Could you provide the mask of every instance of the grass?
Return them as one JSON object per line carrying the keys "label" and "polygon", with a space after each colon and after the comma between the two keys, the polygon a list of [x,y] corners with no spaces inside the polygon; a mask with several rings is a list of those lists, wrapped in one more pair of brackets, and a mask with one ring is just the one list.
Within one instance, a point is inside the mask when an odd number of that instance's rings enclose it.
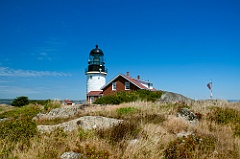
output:
{"label": "grass", "polygon": [[[110,159],[121,159],[138,158],[159,159],[181,158],[196,159],[200,158],[211,159],[240,159],[240,132],[239,119],[240,103],[225,103],[216,102],[212,103],[196,102],[189,106],[187,106],[183,103],[161,105],[163,104],[148,102],[134,102],[130,103],[124,103],[117,105],[98,106],[94,105],[84,108],[81,113],[71,119],[81,116],[89,115],[102,116],[121,119],[124,121],[111,128],[84,131],[82,128],[71,132],[64,132],[61,128],[51,133],[40,134],[35,130],[37,122],[29,120],[38,111],[42,111],[46,112],[55,107],[54,105],[46,109],[37,109],[35,105],[30,105],[20,108],[10,108],[12,109],[1,108],[0,116],[9,118],[12,117],[11,121],[0,122],[1,131],[0,148],[0,158],[5,159],[9,158],[24,159],[34,159],[59,158],[61,154],[67,151],[72,151],[80,153],[87,158]],[[175,117],[178,110],[185,106],[195,113],[199,113],[201,117],[199,124],[193,125],[180,118]],[[186,136],[178,136],[179,132],[183,134],[190,132],[194,134]],[[66,120],[56,119],[58,121],[47,121],[52,124]]]}

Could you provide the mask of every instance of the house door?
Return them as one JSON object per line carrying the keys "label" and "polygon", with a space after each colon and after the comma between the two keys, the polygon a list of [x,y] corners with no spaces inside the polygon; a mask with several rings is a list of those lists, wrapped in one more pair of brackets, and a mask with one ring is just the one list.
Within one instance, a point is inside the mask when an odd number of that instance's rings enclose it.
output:
{"label": "house door", "polygon": [[94,97],[90,97],[90,103],[91,105],[94,101]]}

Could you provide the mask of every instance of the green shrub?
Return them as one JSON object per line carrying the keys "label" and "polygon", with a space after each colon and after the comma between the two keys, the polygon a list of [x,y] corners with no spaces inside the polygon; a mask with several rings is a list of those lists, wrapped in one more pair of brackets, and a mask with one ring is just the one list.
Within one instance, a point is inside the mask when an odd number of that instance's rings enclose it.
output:
{"label": "green shrub", "polygon": [[160,98],[162,95],[162,91],[156,91],[142,90],[138,90],[137,93],[141,100],[146,101],[151,101],[153,102]]}
{"label": "green shrub", "polygon": [[0,140],[2,140],[6,143],[3,144],[6,145],[2,147],[3,151],[4,152],[0,154],[0,158],[9,158],[15,148],[21,151],[27,151],[31,144],[30,145],[30,140],[37,132],[37,128],[36,123],[34,123],[30,117],[22,114],[17,118],[12,118],[0,123]]}
{"label": "green shrub", "polygon": [[26,105],[30,104],[29,103],[28,97],[24,96],[22,96],[15,98],[12,102],[11,104],[12,106],[16,106],[20,107]]}
{"label": "green shrub", "polygon": [[29,103],[32,104],[36,104],[45,105],[51,101],[50,99],[46,100],[30,100]]}
{"label": "green shrub", "polygon": [[122,103],[121,98],[117,98],[119,97],[114,95],[108,95],[110,96],[105,96],[97,99],[94,103],[95,104],[118,104]]}
{"label": "green shrub", "polygon": [[234,136],[239,137],[240,137],[240,123],[239,123],[235,125],[234,132]]}
{"label": "green shrub", "polygon": [[61,105],[61,103],[57,101],[55,101],[47,100],[45,105],[44,106],[44,112],[48,112],[52,110],[52,109],[59,108]]}
{"label": "green shrub", "polygon": [[121,116],[121,115],[133,113],[137,111],[137,109],[133,107],[128,107],[124,108],[120,108],[116,110],[117,114]]}
{"label": "green shrub", "polygon": [[78,136],[81,141],[84,140],[91,138],[94,138],[94,134],[95,136],[94,131],[89,130],[85,130],[81,128],[79,128],[78,131],[79,131]]}
{"label": "green shrub", "polygon": [[7,118],[7,120],[0,122],[0,141],[3,141],[4,143],[3,147],[0,146],[0,149],[1,147],[3,153],[0,153],[0,158],[10,158],[14,156],[12,156],[12,152],[15,148],[17,144],[18,145],[17,149],[21,151],[26,150],[29,148],[30,144],[30,140],[37,132],[37,128],[36,123],[33,122],[32,119],[40,110],[38,107],[34,106],[24,106],[2,113],[0,116],[0,118]]}
{"label": "green shrub", "polygon": [[208,120],[213,121],[211,122],[215,122],[219,124],[224,124],[235,123],[239,123],[240,121],[240,115],[239,111],[238,111],[234,109],[228,108],[224,108],[216,107],[214,108],[213,108],[211,112],[208,115]]}
{"label": "green shrub", "polygon": [[4,112],[1,114],[0,115],[0,119],[3,118],[19,118],[21,116],[27,116],[29,118],[33,118],[38,113],[41,111],[39,107],[30,105],[29,106],[25,106],[21,107],[11,110]]}
{"label": "green shrub", "polygon": [[215,149],[215,146],[216,140],[213,136],[207,135],[206,136],[194,135],[193,134],[186,137],[182,137],[178,138],[175,140],[170,142],[164,152],[164,155],[166,159],[175,159],[179,158],[184,159],[191,159],[198,158],[203,154],[207,155],[212,153]]}
{"label": "green shrub", "polygon": [[32,120],[32,119],[27,116],[23,116],[23,115],[18,118],[12,118],[7,120],[3,122],[0,122],[0,138],[3,139],[8,138],[9,140],[14,142],[23,141],[26,139],[28,140],[30,138],[36,133],[37,129],[36,130],[36,125]]}
{"label": "green shrub", "polygon": [[160,124],[167,120],[167,117],[165,115],[161,114],[147,114],[143,117],[143,121],[146,123],[159,124]]}
{"label": "green shrub", "polygon": [[73,149],[67,148],[66,151],[70,151],[77,152],[82,154],[84,155],[78,158],[82,158],[81,159],[83,158],[92,159],[106,159],[110,158],[111,154],[112,155],[110,150],[109,149],[108,147],[106,150],[106,148],[96,144],[92,143],[88,143],[90,142],[84,144],[76,143],[76,147]]}
{"label": "green shrub", "polygon": [[[68,137],[69,133],[68,132],[64,132],[64,129],[62,128],[58,128],[56,129],[50,133],[45,132],[47,133],[40,134],[35,137],[34,137],[33,141],[36,145],[33,147],[35,148],[34,151],[35,155],[34,158],[39,159],[59,159],[59,155],[63,153],[62,151],[65,149],[68,144]],[[37,146],[36,148],[34,147]],[[73,144],[72,142],[71,144]],[[33,158],[32,156],[31,158]],[[70,152],[70,149],[69,150]]]}
{"label": "green shrub", "polygon": [[95,104],[117,104],[137,101],[139,100],[146,101],[150,101],[154,102],[155,101],[161,97],[162,93],[161,91],[154,91],[142,90],[139,90],[135,91],[126,92],[124,91],[114,93],[116,94],[100,97],[102,98],[98,98],[94,103]]}
{"label": "green shrub", "polygon": [[39,107],[31,106],[24,106],[22,107],[21,107],[11,110],[4,112],[1,114],[0,113],[0,118],[16,118],[16,119],[20,117],[21,116],[26,116],[30,118],[33,118],[36,114],[40,112],[40,108]]}
{"label": "green shrub", "polygon": [[114,143],[122,141],[124,139],[132,139],[136,138],[139,134],[141,130],[141,129],[138,123],[136,123],[129,121],[123,121],[112,127],[107,129],[101,129],[97,130],[97,134],[100,138],[104,138],[110,141],[110,143]]}

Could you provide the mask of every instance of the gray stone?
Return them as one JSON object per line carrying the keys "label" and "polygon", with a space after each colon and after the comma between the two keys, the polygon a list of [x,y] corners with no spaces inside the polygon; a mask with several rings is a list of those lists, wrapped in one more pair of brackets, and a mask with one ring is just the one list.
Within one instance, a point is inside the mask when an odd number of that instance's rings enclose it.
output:
{"label": "gray stone", "polygon": [[49,112],[44,114],[45,113],[38,113],[33,119],[33,120],[44,119],[42,118],[47,119],[64,118],[69,118],[75,116],[77,114],[83,109],[84,105],[78,105],[74,106],[68,106],[61,108],[57,108],[53,109]]}
{"label": "gray stone", "polygon": [[77,129],[80,127],[84,129],[85,130],[97,129],[108,128],[113,126],[118,123],[122,121],[123,120],[112,119],[114,118],[109,118],[98,116],[85,116],[70,121],[55,125],[38,125],[37,127],[40,133],[49,132],[51,132],[59,128],[61,128],[65,131],[72,131]]}
{"label": "gray stone", "polygon": [[64,152],[60,157],[60,159],[77,159],[82,156],[82,154],[74,152],[70,151],[72,152]]}
{"label": "gray stone", "polygon": [[171,92],[164,92],[161,97],[161,98],[157,100],[158,102],[167,103],[175,103],[182,102],[188,104],[186,105],[190,105],[193,101],[193,100],[184,96],[183,95]]}
{"label": "gray stone", "polygon": [[181,108],[179,112],[177,113],[177,117],[181,117],[190,122],[191,123],[193,123],[197,124],[198,122],[197,116],[187,108]]}
{"label": "gray stone", "polygon": [[4,119],[0,119],[0,122],[3,122],[10,119],[6,118],[2,118]]}

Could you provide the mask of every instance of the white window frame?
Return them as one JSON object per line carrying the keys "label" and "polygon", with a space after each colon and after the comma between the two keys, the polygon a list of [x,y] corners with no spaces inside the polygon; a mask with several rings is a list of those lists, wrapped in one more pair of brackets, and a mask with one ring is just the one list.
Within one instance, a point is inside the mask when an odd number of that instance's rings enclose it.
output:
{"label": "white window frame", "polygon": [[125,85],[125,90],[130,90],[130,82],[127,82],[126,80]]}
{"label": "white window frame", "polygon": [[116,82],[112,82],[112,90],[116,90]]}

